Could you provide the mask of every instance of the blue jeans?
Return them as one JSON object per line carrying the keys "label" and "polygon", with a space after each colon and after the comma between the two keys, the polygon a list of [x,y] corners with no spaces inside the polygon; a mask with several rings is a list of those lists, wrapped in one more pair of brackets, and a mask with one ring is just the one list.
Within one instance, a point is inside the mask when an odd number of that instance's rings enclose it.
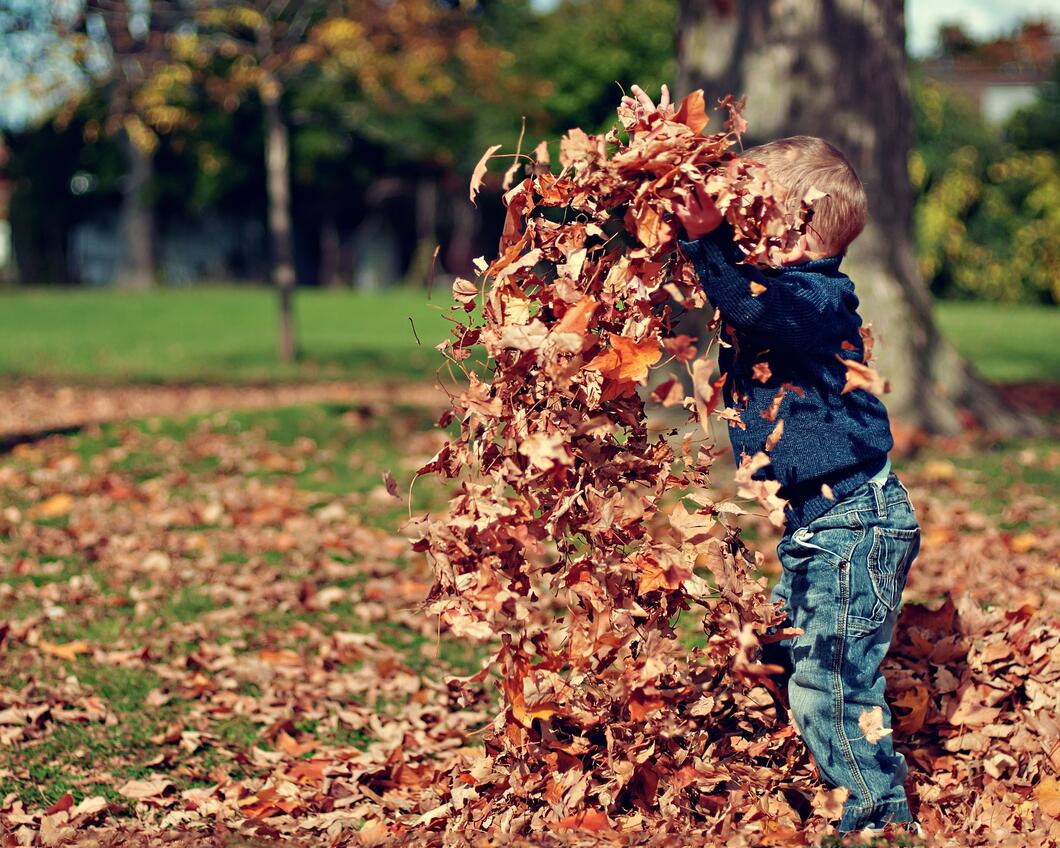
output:
{"label": "blue jeans", "polygon": [[890,727],[891,714],[884,698],[885,682],[879,667],[889,647],[909,568],[920,547],[920,530],[906,490],[892,472],[883,483],[869,481],[805,527],[788,529],[777,548],[783,575],[773,591],[773,601],[783,601],[790,619],[783,625],[801,628],[805,632],[779,644],[793,670],[787,684],[790,708],[801,735],[826,783],[850,790],[839,826],[841,832],[913,820],[903,786],[907,771],[904,757],[894,749],[891,734],[871,744],[859,725],[859,716],[875,707],[881,708],[884,727]]}

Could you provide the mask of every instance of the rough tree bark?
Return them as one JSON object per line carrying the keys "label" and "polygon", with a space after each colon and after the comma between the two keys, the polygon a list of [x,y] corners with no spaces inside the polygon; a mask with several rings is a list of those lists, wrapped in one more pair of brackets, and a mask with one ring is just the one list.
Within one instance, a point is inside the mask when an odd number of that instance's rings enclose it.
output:
{"label": "rough tree bark", "polygon": [[1024,432],[1035,429],[1036,422],[1009,409],[941,336],[932,314],[932,300],[917,272],[912,235],[913,192],[906,169],[912,138],[912,117],[907,70],[903,0],[681,0],[677,37],[679,68],[676,89],[680,94],[702,86],[710,102],[728,92],[747,95],[748,145],[798,133],[826,137],[846,153],[865,183],[870,200],[870,222],[845,259],[844,270],[855,280],[865,319],[872,323],[877,342],[876,367],[891,380],[892,392],[883,399],[900,420],[933,432],[953,432],[962,425],[961,409],[969,410],[982,425],[1003,433]]}
{"label": "rough tree bark", "polygon": [[293,315],[293,298],[295,276],[289,174],[290,157],[289,144],[289,130],[281,110],[280,100],[282,91],[280,84],[272,75],[263,74],[259,92],[264,107],[265,129],[265,145],[269,230],[272,247],[272,280],[279,297],[279,329],[278,352],[282,362],[292,362],[298,354]]}

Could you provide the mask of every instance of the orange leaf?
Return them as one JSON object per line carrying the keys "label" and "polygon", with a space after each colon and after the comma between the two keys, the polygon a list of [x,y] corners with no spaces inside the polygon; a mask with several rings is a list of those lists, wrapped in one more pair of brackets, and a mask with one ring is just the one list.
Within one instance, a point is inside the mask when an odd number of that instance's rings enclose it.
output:
{"label": "orange leaf", "polygon": [[612,829],[611,823],[606,814],[598,810],[587,810],[565,817],[555,824],[557,829],[578,829],[596,832],[607,831]]}
{"label": "orange leaf", "polygon": [[697,89],[689,94],[683,99],[677,112],[672,119],[689,127],[694,133],[698,134],[709,124],[709,117],[706,112],[704,93],[702,89]]}
{"label": "orange leaf", "polygon": [[875,395],[880,395],[889,391],[889,383],[877,373],[873,368],[855,360],[847,359],[837,353],[836,358],[846,366],[846,383],[840,394],[845,394],[858,389],[863,389]]}
{"label": "orange leaf", "polygon": [[1044,776],[1034,790],[1035,797],[1043,813],[1055,819],[1060,819],[1060,782],[1054,776]]}
{"label": "orange leaf", "polygon": [[276,666],[297,667],[302,665],[302,659],[296,652],[288,649],[279,650],[275,649],[264,649],[258,652],[259,658],[265,663]]}
{"label": "orange leaf", "polygon": [[650,366],[658,362],[662,354],[657,341],[651,337],[641,342],[616,334],[609,334],[612,347],[597,356],[584,367],[589,370],[599,371],[607,378],[618,381],[644,382],[648,374]]}
{"label": "orange leaf", "polygon": [[28,510],[30,517],[37,518],[56,518],[68,514],[73,505],[73,500],[72,496],[66,493],[60,493],[50,497],[34,506]]}
{"label": "orange leaf", "polygon": [[45,653],[63,660],[71,661],[75,660],[78,655],[92,652],[90,646],[84,641],[78,641],[62,644],[57,644],[51,643],[45,640],[41,640],[38,645],[39,649]]}
{"label": "orange leaf", "polygon": [[561,333],[565,332],[581,334],[586,332],[590,320],[598,305],[597,301],[591,295],[587,295],[568,309],[554,328],[554,332]]}

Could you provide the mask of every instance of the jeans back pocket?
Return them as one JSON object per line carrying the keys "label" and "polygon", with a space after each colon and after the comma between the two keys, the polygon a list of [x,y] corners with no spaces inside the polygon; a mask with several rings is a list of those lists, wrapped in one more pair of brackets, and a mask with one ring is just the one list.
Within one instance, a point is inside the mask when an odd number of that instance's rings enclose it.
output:
{"label": "jeans back pocket", "polygon": [[875,623],[881,624],[900,603],[910,565],[918,552],[920,544],[920,527],[900,528],[876,526],[872,528],[873,539],[868,558],[868,569],[877,601],[876,609],[872,617]]}

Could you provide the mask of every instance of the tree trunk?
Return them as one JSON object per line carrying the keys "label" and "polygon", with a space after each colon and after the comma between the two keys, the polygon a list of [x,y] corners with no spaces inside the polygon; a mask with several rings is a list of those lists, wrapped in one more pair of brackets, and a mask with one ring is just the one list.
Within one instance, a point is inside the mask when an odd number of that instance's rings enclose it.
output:
{"label": "tree trunk", "polygon": [[434,252],[437,246],[437,222],[438,182],[434,176],[422,176],[416,181],[415,203],[416,244],[408,267],[405,274],[405,282],[410,285],[426,285],[434,259]]}
{"label": "tree trunk", "polygon": [[293,314],[293,295],[295,276],[289,174],[290,161],[288,128],[280,107],[281,86],[273,76],[265,75],[259,88],[264,110],[266,138],[265,143],[269,230],[272,247],[272,280],[279,297],[279,329],[278,352],[282,362],[292,362],[297,356],[297,345]]}
{"label": "tree trunk", "polygon": [[341,242],[336,218],[333,212],[326,210],[321,224],[320,237],[320,285],[330,288],[338,288],[343,286],[344,281],[341,275],[340,267],[341,261]]}
{"label": "tree trunk", "polygon": [[151,152],[142,148],[127,133],[122,132],[122,145],[125,150],[128,166],[124,181],[120,214],[120,225],[122,241],[122,254],[116,282],[118,287],[131,290],[147,290],[155,285],[154,210],[147,194],[153,174],[153,157]]}
{"label": "tree trunk", "polygon": [[467,202],[466,193],[458,195],[448,194],[447,198],[453,222],[450,240],[446,256],[446,269],[455,274],[467,274],[472,272],[473,247],[477,231],[478,216],[474,214],[472,206]]}
{"label": "tree trunk", "polygon": [[678,34],[678,93],[703,86],[709,102],[727,93],[747,96],[748,144],[802,133],[827,138],[844,151],[862,178],[869,196],[870,221],[845,258],[844,269],[855,282],[866,322],[871,322],[877,341],[875,366],[891,381],[892,392],[884,398],[894,417],[931,432],[954,432],[962,426],[961,408],[969,411],[984,427],[1007,433],[1032,431],[1037,423],[1009,409],[941,336],[933,318],[932,301],[917,271],[912,233],[913,193],[906,169],[912,141],[912,116],[907,70],[903,0],[740,0],[681,0]]}

